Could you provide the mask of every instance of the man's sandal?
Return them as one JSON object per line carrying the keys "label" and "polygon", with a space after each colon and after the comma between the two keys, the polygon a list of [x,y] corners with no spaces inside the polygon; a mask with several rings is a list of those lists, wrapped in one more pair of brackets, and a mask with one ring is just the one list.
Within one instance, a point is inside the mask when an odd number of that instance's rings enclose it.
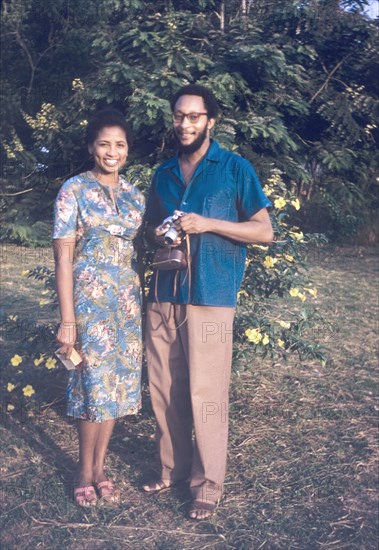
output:
{"label": "man's sandal", "polygon": [[217,502],[209,502],[198,500],[193,500],[190,509],[188,513],[188,517],[195,520],[199,521],[201,520],[205,520],[212,516],[216,509],[219,503],[219,499]]}
{"label": "man's sandal", "polygon": [[172,483],[168,482],[169,484],[168,485],[161,479],[157,480],[154,480],[142,485],[142,488],[145,493],[150,495],[155,494],[166,491],[167,490],[171,488],[175,483]]}
{"label": "man's sandal", "polygon": [[106,480],[95,484],[96,489],[99,495],[99,504],[104,504],[108,505],[117,504],[120,502],[120,492],[115,486],[112,481]]}
{"label": "man's sandal", "polygon": [[94,486],[91,485],[87,486],[74,488],[74,500],[77,505],[83,507],[93,507],[97,505],[97,500],[98,500]]}

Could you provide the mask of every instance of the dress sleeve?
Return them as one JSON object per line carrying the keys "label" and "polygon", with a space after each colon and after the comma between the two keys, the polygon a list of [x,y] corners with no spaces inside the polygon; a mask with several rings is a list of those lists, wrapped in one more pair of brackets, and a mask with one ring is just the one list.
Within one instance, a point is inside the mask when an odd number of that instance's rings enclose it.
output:
{"label": "dress sleeve", "polygon": [[267,198],[262,189],[257,175],[251,164],[245,159],[241,159],[240,164],[240,168],[238,172],[237,192],[238,198],[238,208],[240,221],[245,221],[247,220],[263,208],[268,208],[272,207],[271,201]]}
{"label": "dress sleeve", "polygon": [[78,204],[77,197],[75,193],[75,184],[69,180],[64,183],[59,191],[55,202],[54,211],[54,220],[53,239],[72,237],[76,236],[78,221]]}

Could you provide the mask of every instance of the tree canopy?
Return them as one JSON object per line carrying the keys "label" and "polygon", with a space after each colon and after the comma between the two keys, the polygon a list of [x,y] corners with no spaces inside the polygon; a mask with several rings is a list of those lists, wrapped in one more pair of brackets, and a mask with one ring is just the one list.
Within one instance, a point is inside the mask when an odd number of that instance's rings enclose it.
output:
{"label": "tree canopy", "polygon": [[136,174],[140,173],[142,187],[147,186],[150,169],[173,152],[169,100],[178,87],[189,82],[200,82],[213,90],[221,106],[222,114],[213,135],[223,145],[243,155],[253,163],[263,182],[274,167],[280,170],[286,183],[307,205],[302,223],[306,229],[319,230],[319,224],[332,236],[349,234],[354,231],[370,209],[377,207],[377,166],[376,143],[378,139],[378,25],[363,15],[367,0],[284,0],[280,2],[263,0],[222,1],[208,0],[142,2],[138,0],[77,0],[75,4],[60,0],[5,0],[2,7],[3,39],[2,68],[2,112],[1,149],[3,193],[1,203],[5,218],[2,237],[40,242],[46,232],[45,222],[50,216],[52,201],[63,179],[81,170],[89,158],[83,147],[84,129],[87,121],[97,109],[110,105],[121,109],[134,126],[135,143],[130,159]]}

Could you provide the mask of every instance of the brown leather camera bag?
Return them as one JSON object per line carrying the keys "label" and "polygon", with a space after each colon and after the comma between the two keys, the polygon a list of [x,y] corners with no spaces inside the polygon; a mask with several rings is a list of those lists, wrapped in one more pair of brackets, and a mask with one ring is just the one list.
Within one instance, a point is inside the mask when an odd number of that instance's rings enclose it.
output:
{"label": "brown leather camera bag", "polygon": [[176,248],[166,247],[160,247],[156,252],[153,259],[152,264],[152,268],[159,270],[169,270],[176,269],[181,270],[186,269],[188,264],[186,254],[184,251]]}
{"label": "brown leather camera bag", "polygon": [[[185,238],[186,247],[186,251],[177,248],[165,247],[159,248],[155,254],[152,263],[152,267],[157,270],[155,281],[155,287],[154,291],[155,299],[159,306],[158,293],[158,282],[159,270],[170,270],[174,269],[178,271],[175,273],[173,294],[176,295],[176,289],[179,271],[186,269],[187,271],[183,283],[188,276],[188,285],[191,290],[191,262],[190,241],[188,233]],[[163,321],[166,327],[171,330],[178,330],[187,320],[187,313],[185,318],[179,325],[174,328],[169,327],[165,318],[162,314]]]}

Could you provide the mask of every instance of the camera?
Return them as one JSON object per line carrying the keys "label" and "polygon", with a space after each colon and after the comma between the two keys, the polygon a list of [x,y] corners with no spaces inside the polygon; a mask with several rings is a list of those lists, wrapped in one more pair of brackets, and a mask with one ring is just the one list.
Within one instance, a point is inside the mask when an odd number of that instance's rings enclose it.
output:
{"label": "camera", "polygon": [[184,212],[178,211],[176,213],[169,217],[164,220],[161,227],[168,226],[168,228],[164,235],[164,240],[165,244],[170,245],[174,243],[177,238],[183,234],[183,232],[177,229],[174,224],[180,217],[184,215]]}

